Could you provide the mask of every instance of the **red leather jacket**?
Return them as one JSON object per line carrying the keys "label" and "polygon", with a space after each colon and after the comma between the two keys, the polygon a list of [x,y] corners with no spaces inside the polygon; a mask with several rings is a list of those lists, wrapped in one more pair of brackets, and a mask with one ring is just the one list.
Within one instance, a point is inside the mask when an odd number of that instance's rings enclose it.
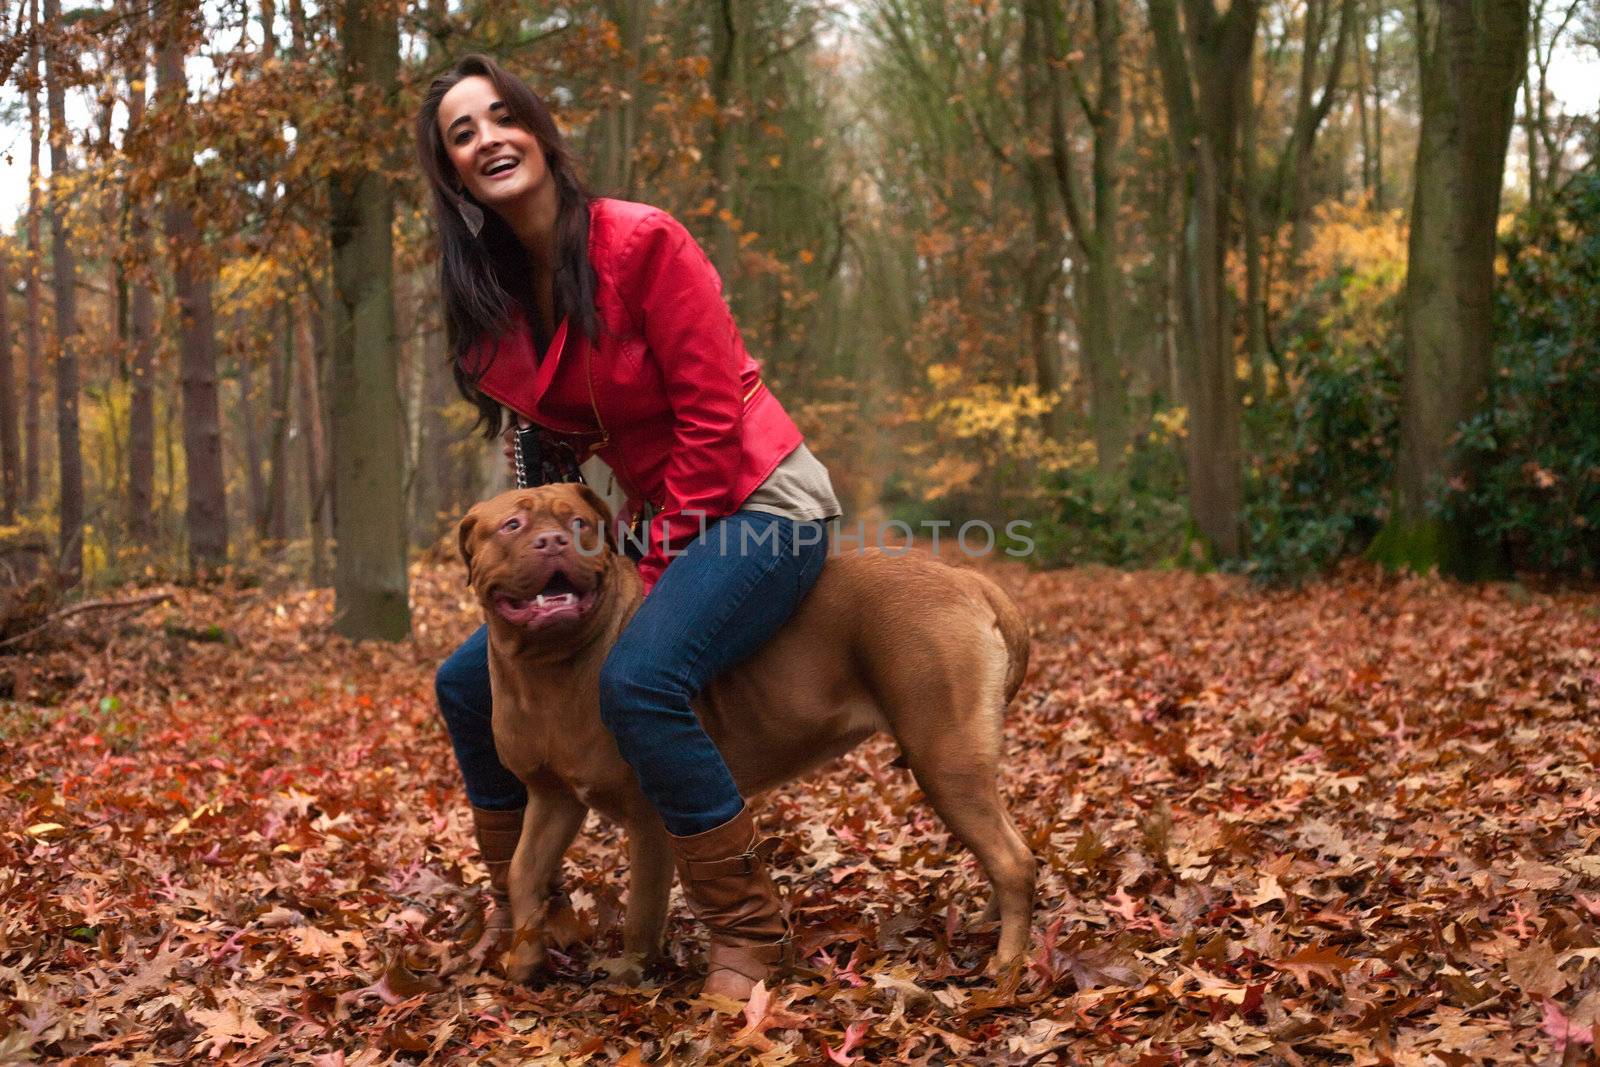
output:
{"label": "red leather jacket", "polygon": [[581,460],[596,454],[611,467],[629,500],[624,523],[647,501],[655,507],[650,547],[638,566],[647,595],[675,553],[692,541],[703,525],[734,512],[802,440],[802,434],[764,383],[721,295],[721,280],[699,245],[679,222],[660,208],[599,197],[590,202],[589,255],[597,276],[596,309],[602,337],[593,346],[563,319],[542,360],[536,359],[530,330],[518,311],[504,335],[481,338],[468,354],[468,366],[485,367],[477,385],[487,396],[572,443]]}

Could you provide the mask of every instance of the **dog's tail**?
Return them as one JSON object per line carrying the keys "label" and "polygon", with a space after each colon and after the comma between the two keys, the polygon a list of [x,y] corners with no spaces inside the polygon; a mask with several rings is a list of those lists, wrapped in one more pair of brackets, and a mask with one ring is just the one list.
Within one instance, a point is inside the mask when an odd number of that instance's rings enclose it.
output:
{"label": "dog's tail", "polygon": [[995,626],[999,630],[1008,652],[1008,661],[1004,693],[1006,707],[1013,700],[1023,683],[1029,663],[1031,640],[1028,622],[1014,600],[994,581],[976,570],[966,571],[976,580],[980,591],[995,615]]}

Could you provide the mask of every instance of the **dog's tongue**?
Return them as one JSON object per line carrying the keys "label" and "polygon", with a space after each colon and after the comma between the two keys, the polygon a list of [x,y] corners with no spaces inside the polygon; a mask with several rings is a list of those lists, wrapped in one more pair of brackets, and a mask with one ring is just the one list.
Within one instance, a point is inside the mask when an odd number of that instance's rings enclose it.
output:
{"label": "dog's tongue", "polygon": [[563,618],[576,617],[580,612],[580,597],[574,593],[542,595],[525,601],[502,595],[495,598],[495,607],[499,614],[508,621],[521,626],[537,626]]}

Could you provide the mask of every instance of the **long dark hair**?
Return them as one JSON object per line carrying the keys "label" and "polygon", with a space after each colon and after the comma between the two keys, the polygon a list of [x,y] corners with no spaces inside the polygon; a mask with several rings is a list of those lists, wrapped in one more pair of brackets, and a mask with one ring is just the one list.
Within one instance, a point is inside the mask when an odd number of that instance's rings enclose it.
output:
{"label": "long dark hair", "polygon": [[[416,143],[419,162],[433,189],[435,218],[440,240],[440,279],[451,368],[461,394],[476,406],[487,438],[501,433],[502,407],[476,387],[488,364],[467,366],[469,350],[480,337],[500,334],[508,327],[513,305],[522,310],[540,352],[547,346],[556,324],[542,321],[535,296],[533,261],[507,224],[493,210],[481,207],[467,191],[457,192],[457,176],[438,130],[438,112],[445,93],[466,78],[480,75],[490,81],[512,117],[532,133],[544,151],[546,166],[557,187],[556,266],[553,282],[555,320],[565,315],[592,343],[598,339],[599,326],[595,306],[596,277],[588,256],[589,204],[591,196],[579,176],[576,161],[545,104],[521,79],[484,54],[467,54],[430,84],[416,119]],[[462,199],[482,210],[484,222],[478,237],[472,234],[457,205]]]}

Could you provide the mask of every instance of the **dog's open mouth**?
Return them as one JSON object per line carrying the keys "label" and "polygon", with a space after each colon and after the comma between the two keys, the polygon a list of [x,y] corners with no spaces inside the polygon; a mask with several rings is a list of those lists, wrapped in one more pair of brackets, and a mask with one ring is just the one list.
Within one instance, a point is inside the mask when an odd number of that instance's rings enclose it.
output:
{"label": "dog's open mouth", "polygon": [[494,607],[501,617],[519,626],[538,628],[558,622],[578,620],[592,607],[598,597],[598,587],[587,592],[580,590],[567,575],[558,570],[551,575],[541,592],[530,598],[517,598],[504,593],[496,593],[493,598]]}

